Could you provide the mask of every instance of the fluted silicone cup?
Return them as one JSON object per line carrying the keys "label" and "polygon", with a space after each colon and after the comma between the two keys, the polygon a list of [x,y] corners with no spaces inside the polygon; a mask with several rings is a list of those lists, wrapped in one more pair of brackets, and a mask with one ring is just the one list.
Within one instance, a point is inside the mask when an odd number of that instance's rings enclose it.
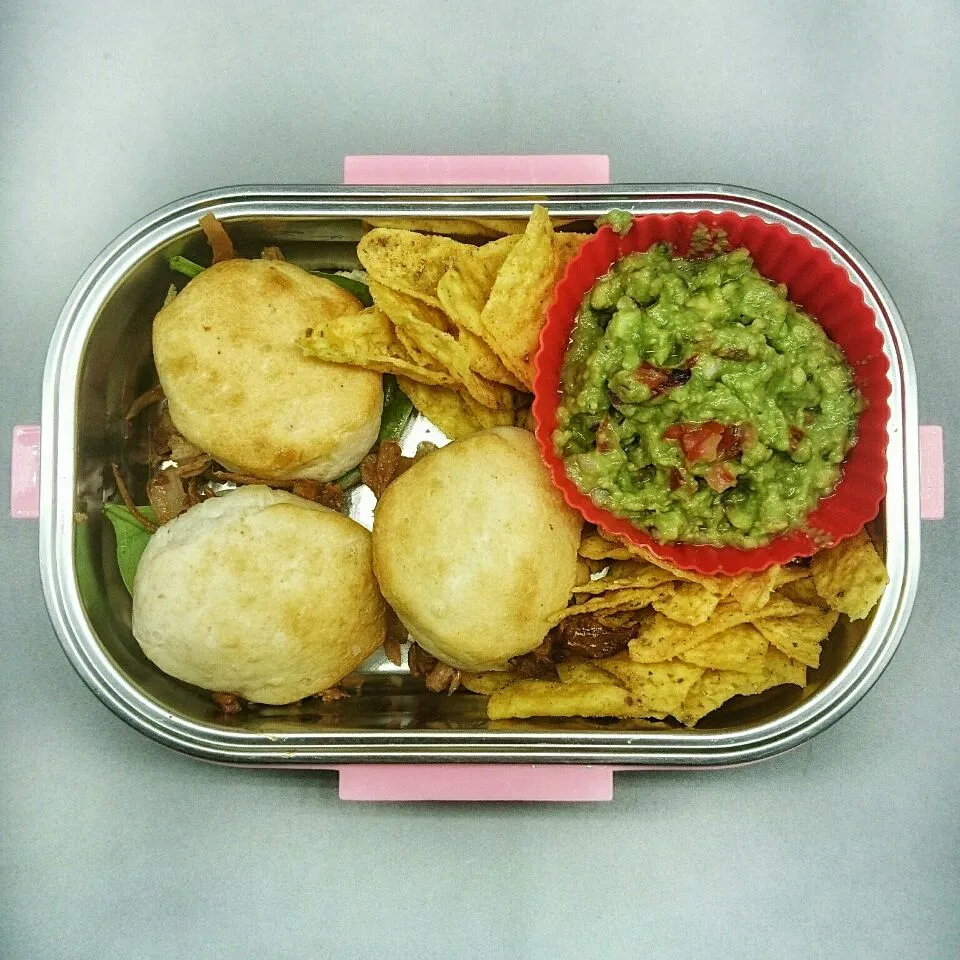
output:
{"label": "fluted silicone cup", "polygon": [[[888,363],[876,318],[841,266],[803,237],[756,217],[707,212],[637,216],[628,234],[620,236],[607,225],[583,245],[562,276],[548,310],[535,363],[533,410],[539,446],[552,478],[568,503],[605,533],[626,540],[681,569],[727,575],[760,570],[806,556],[853,535],[877,515],[885,490],[889,382]],[[820,500],[801,528],[779,535],[761,548],[745,549],[658,541],[623,517],[618,517],[597,505],[570,480],[553,444],[560,394],[560,371],[575,319],[584,297],[613,263],[630,253],[645,251],[658,242],[670,243],[676,256],[688,256],[693,233],[703,227],[712,235],[724,235],[729,249],[746,248],[762,276],[786,285],[789,299],[820,323],[845,356],[866,404],[857,424],[856,441],[843,464],[841,479],[833,493]]]}

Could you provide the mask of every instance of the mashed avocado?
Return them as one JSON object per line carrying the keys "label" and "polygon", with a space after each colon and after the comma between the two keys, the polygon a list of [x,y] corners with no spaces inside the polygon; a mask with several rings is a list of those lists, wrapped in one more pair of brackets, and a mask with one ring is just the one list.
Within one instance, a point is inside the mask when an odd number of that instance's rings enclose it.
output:
{"label": "mashed avocado", "polygon": [[583,300],[563,365],[555,446],[576,486],[602,507],[629,520],[659,540],[750,548],[801,525],[820,498],[832,492],[840,478],[842,461],[852,445],[861,402],[848,364],[820,326],[787,299],[785,288],[762,278],[743,249],[700,260],[673,259],[668,247],[660,245],[618,261]]}

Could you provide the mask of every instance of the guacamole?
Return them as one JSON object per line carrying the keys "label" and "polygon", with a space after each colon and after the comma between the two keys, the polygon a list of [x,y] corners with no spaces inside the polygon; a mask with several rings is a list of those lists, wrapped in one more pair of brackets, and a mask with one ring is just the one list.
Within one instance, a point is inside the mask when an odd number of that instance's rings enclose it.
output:
{"label": "guacamole", "polygon": [[675,259],[666,245],[620,259],[594,286],[580,306],[563,365],[555,447],[572,481],[600,507],[626,518],[658,540],[751,548],[802,525],[818,500],[832,492],[841,477],[841,464],[853,443],[861,402],[848,364],[820,326],[787,299],[786,289],[761,277],[743,248],[701,260]]}

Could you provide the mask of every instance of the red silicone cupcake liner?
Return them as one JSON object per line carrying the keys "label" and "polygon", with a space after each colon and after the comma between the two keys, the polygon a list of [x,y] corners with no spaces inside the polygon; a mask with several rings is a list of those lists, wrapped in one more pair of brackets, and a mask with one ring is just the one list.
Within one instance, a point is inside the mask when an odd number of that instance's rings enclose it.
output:
{"label": "red silicone cupcake liner", "polygon": [[[853,535],[877,515],[885,490],[888,401],[891,389],[887,373],[889,365],[876,319],[843,268],[832,261],[829,254],[777,224],[732,213],[701,212],[637,216],[630,231],[622,237],[606,226],[582,246],[558,285],[541,336],[536,362],[533,409],[538,443],[553,480],[569,505],[609,535],[620,537],[679,568],[707,574],[733,575],[748,571],[758,571],[804,557]],[[758,271],[769,280],[786,284],[789,298],[817,320],[846,356],[866,405],[858,423],[856,442],[844,462],[841,481],[831,495],[821,500],[802,528],[775,538],[763,547],[751,549],[659,542],[626,520],[599,507],[570,481],[553,445],[560,394],[560,371],[576,315],[585,295],[614,262],[630,253],[644,251],[657,242],[669,242],[677,256],[688,256],[693,232],[703,226],[714,236],[722,231],[730,249],[746,247]]]}

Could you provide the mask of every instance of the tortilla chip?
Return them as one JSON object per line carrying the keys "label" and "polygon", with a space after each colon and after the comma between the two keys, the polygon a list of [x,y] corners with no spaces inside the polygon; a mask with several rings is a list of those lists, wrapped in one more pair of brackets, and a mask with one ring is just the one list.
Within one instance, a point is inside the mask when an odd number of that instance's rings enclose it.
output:
{"label": "tortilla chip", "polygon": [[624,560],[636,559],[636,555],[627,548],[621,545],[615,544],[596,533],[585,536],[582,540],[578,548],[579,555],[588,559],[597,560],[605,560],[609,559]]}
{"label": "tortilla chip", "polygon": [[703,673],[701,668],[681,662],[653,663],[639,663],[624,655],[617,656],[596,661],[598,667],[617,678],[640,704],[645,716],[661,718],[674,714],[680,707],[690,689]]}
{"label": "tortilla chip", "polygon": [[670,573],[642,558],[632,558],[621,560],[612,560],[608,562],[604,560],[593,560],[589,562],[598,565],[605,564],[608,576],[612,578],[629,580],[635,577],[642,578],[648,571],[655,570],[673,579]]}
{"label": "tortilla chip", "polygon": [[557,673],[562,683],[601,683],[608,684],[612,682],[611,675],[595,663],[577,658],[568,658],[556,664]]}
{"label": "tortilla chip", "polygon": [[772,593],[779,580],[781,567],[773,566],[766,570],[751,574],[733,587],[729,595],[732,599],[736,600],[745,611],[750,612],[757,611],[768,603]]}
{"label": "tortilla chip", "polygon": [[511,425],[513,417],[513,411],[492,410],[477,403],[470,397],[450,388],[423,384],[399,375],[397,383],[419,412],[442,431],[451,440],[462,439],[474,433],[497,426]]}
{"label": "tortilla chip", "polygon": [[769,646],[768,641],[754,626],[748,623],[743,623],[728,628],[701,641],[680,654],[682,660],[701,667],[722,670],[732,670],[755,674],[763,671],[765,663],[764,658]]}
{"label": "tortilla chip", "polygon": [[490,344],[509,370],[530,388],[533,380],[533,358],[537,348],[547,303],[555,285],[555,260],[553,244],[553,229],[545,208],[536,205],[522,238],[508,254],[497,276],[480,318],[485,340]]}
{"label": "tortilla chip", "polygon": [[868,615],[879,600],[889,580],[886,569],[866,531],[862,530],[856,536],[843,541],[834,547],[815,554],[811,562],[811,570],[818,594],[835,610],[845,614],[852,620],[863,619]]}
{"label": "tortilla chip", "polygon": [[448,320],[442,310],[434,309],[415,297],[409,296],[375,281],[370,281],[370,292],[377,306],[387,314],[395,326],[416,342],[421,352],[428,355],[440,366],[448,371],[478,403],[491,409],[510,410],[512,419],[513,400],[509,388],[486,380],[475,373],[471,366],[471,355],[453,333]]}
{"label": "tortilla chip", "polygon": [[[463,237],[480,238],[498,237],[507,232],[516,232],[500,230],[492,225],[500,221],[486,222],[474,219],[448,218],[377,217],[364,220],[363,222],[374,228],[396,229],[421,233]],[[521,220],[519,229],[521,233],[525,222]]]}
{"label": "tortilla chip", "polygon": [[767,650],[764,656],[764,676],[769,683],[764,689],[774,686],[785,684],[796,685],[802,687],[806,686],[807,676],[807,666],[788,656],[772,645]]}
{"label": "tortilla chip", "polygon": [[573,593],[605,593],[610,590],[620,590],[630,587],[658,587],[662,584],[671,582],[674,578],[673,574],[644,560],[624,560],[612,564],[606,576],[574,588]]}
{"label": "tortilla chip", "polygon": [[[606,536],[598,531],[584,536],[578,549],[580,555],[590,560],[610,560],[620,562],[642,562],[655,567],[669,574],[668,579],[679,580],[699,585],[717,596],[721,600],[728,595],[747,575],[736,577],[712,576],[677,568],[644,548]],[[611,567],[611,577],[617,573]]]}
{"label": "tortilla chip", "polygon": [[[488,298],[502,260],[497,257],[481,257],[475,254],[469,257],[463,257],[444,274],[437,287],[437,295],[450,321],[460,332],[460,339],[479,361],[472,364],[476,372],[489,379],[506,384],[520,390],[527,390],[526,386],[510,372],[485,340],[480,317]],[[508,251],[504,248],[502,252],[504,257]]]}
{"label": "tortilla chip", "polygon": [[508,369],[482,337],[482,328],[479,317],[495,275],[491,275],[488,282],[480,261],[471,253],[460,258],[441,278],[437,287],[437,297],[445,314],[446,320],[468,358],[471,369],[484,378],[522,390],[527,389]]}
{"label": "tortilla chip", "polygon": [[807,612],[787,618],[767,618],[756,620],[756,626],[768,642],[792,659],[815,668],[819,665],[822,642],[829,634],[840,615],[835,611],[821,611],[807,607]]}
{"label": "tortilla chip", "polygon": [[609,717],[645,717],[643,709],[625,689],[614,683],[564,683],[527,679],[494,692],[487,704],[488,716],[491,720],[516,718],[560,716]]}
{"label": "tortilla chip", "polygon": [[645,663],[656,663],[676,658],[685,650],[695,645],[701,638],[693,632],[697,629],[673,621],[658,613],[648,623],[640,625],[637,637],[630,641],[628,647],[630,657],[638,662]]}
{"label": "tortilla chip", "polygon": [[522,390],[527,388],[503,364],[487,343],[480,317],[505,258],[521,238],[517,236],[486,244],[480,248],[473,248],[456,259],[440,279],[436,289],[437,298],[452,324],[463,333],[470,334],[482,347],[474,345],[477,352],[482,353],[489,369],[475,368],[479,374]]}
{"label": "tortilla chip", "polygon": [[488,696],[501,689],[513,683],[519,682],[520,678],[519,674],[511,671],[502,671],[500,672],[472,673],[461,673],[460,680],[460,686],[471,692]]}
{"label": "tortilla chip", "polygon": [[630,588],[619,590],[611,591],[592,598],[582,603],[572,605],[556,612],[548,620],[555,625],[570,616],[601,611],[639,610],[650,605],[653,601],[661,595],[662,588]]}
{"label": "tortilla chip", "polygon": [[[439,218],[378,217],[366,219],[363,222],[373,228],[386,228],[457,237],[472,238],[501,238],[505,236],[518,236],[524,233],[527,223],[527,218]],[[554,226],[562,225],[567,220],[553,220]],[[567,234],[576,237],[588,235],[574,234]]]}
{"label": "tortilla chip", "polygon": [[798,616],[807,612],[809,608],[804,605],[797,603],[778,593],[773,593],[770,598],[769,602],[759,609],[749,613],[748,618],[755,622],[765,618],[781,618]]}
{"label": "tortilla chip", "polygon": [[804,566],[792,564],[778,568],[777,588],[789,583],[810,578],[811,574],[809,566]]}
{"label": "tortilla chip", "polygon": [[805,667],[791,663],[785,665],[777,656],[769,657],[762,674],[754,674],[731,670],[707,670],[690,691],[679,710],[673,715],[687,726],[691,726],[736,695],[755,695],[773,687],[789,683],[801,686],[805,685]]}
{"label": "tortilla chip", "polygon": [[[718,606],[718,596],[697,583],[681,582],[673,584],[671,590],[652,602],[653,608],[670,619],[693,626],[704,623]],[[669,576],[667,571],[660,572]]]}
{"label": "tortilla chip", "polygon": [[759,660],[758,670],[724,671],[739,674],[737,694],[746,696],[758,694],[775,687],[785,685],[806,686],[807,667],[803,664],[791,659],[773,646],[768,646],[766,653]]}
{"label": "tortilla chip", "polygon": [[686,726],[692,726],[705,716],[715,710],[736,695],[756,692],[757,680],[753,675],[730,670],[706,670],[689,691],[681,706],[673,715]]}
{"label": "tortilla chip", "polygon": [[553,241],[556,261],[556,270],[557,282],[562,277],[567,265],[579,252],[583,244],[594,236],[590,234],[570,233],[555,233]]}
{"label": "tortilla chip", "polygon": [[653,580],[659,577],[658,582],[668,582],[682,579],[677,576],[676,572],[647,559],[634,558],[629,560],[614,560],[610,563],[608,575],[617,578],[635,578],[644,581],[644,585],[654,585]]}
{"label": "tortilla chip", "polygon": [[422,383],[448,385],[457,382],[446,370],[424,366],[414,360],[399,341],[388,317],[375,306],[359,313],[326,319],[322,324],[308,330],[298,339],[297,344],[303,352],[325,361],[358,366],[383,373],[401,374]]}
{"label": "tortilla chip", "polygon": [[479,317],[489,291],[489,285],[484,286],[483,270],[476,258],[465,258],[445,273],[437,287],[437,294],[449,322],[457,332],[457,338],[468,357],[471,368],[478,374],[489,380],[508,385],[520,390],[527,389],[507,368],[482,337],[482,328]]}
{"label": "tortilla chip", "polygon": [[789,582],[777,588],[777,594],[785,597],[798,604],[808,605],[823,610],[829,609],[827,602],[817,594],[813,577],[809,577]]}
{"label": "tortilla chip", "polygon": [[470,368],[481,377],[493,383],[507,386],[520,391],[526,391],[526,387],[508,371],[499,358],[483,340],[468,330],[457,327],[455,321],[453,324],[457,331],[456,337],[465,355]]}
{"label": "tortilla chip", "polygon": [[411,328],[407,320],[410,315],[440,332],[448,334],[452,337],[455,329],[442,309],[431,306],[421,299],[404,293],[371,279],[368,285],[375,305],[387,315],[398,330],[403,329],[420,349],[425,349],[416,335],[417,326]]}
{"label": "tortilla chip", "polygon": [[436,294],[438,284],[443,275],[459,257],[470,254],[474,248],[443,236],[426,235],[408,230],[376,228],[362,238],[357,247],[358,258],[372,280],[409,296],[417,298],[438,309],[441,305]]}
{"label": "tortilla chip", "polygon": [[483,266],[485,270],[489,271],[491,288],[496,276],[508,254],[513,250],[522,238],[522,234],[527,222],[523,221],[523,230],[516,234],[502,237],[497,240],[491,241],[474,249],[473,255]]}
{"label": "tortilla chip", "polygon": [[704,640],[728,628],[747,621],[748,617],[736,604],[724,604],[718,606],[709,620],[696,626],[678,623],[658,613],[646,624],[641,625],[638,636],[629,642],[629,654],[632,659],[644,663],[655,663],[675,658]]}
{"label": "tortilla chip", "polygon": [[628,549],[632,551],[634,556],[642,558],[664,570],[669,571],[675,579],[682,580],[699,585],[722,598],[728,594],[736,582],[734,578],[707,575],[675,567],[667,561],[655,555],[649,549],[628,544],[622,544]]}
{"label": "tortilla chip", "polygon": [[664,569],[672,571],[676,578],[699,585],[717,596],[721,600],[728,595],[735,582],[733,578],[706,575],[673,567],[659,558],[651,557],[651,561]]}
{"label": "tortilla chip", "polygon": [[482,218],[471,221],[484,229],[495,235],[514,235],[519,236],[525,231],[527,223],[527,217],[510,219],[506,218]]}
{"label": "tortilla chip", "polygon": [[438,298],[444,310],[457,327],[470,332],[479,337],[483,337],[483,331],[480,321],[480,316],[487,299],[495,272],[487,284],[487,273],[477,258],[464,258],[450,267],[438,283],[437,292]]}
{"label": "tortilla chip", "polygon": [[574,587],[589,583],[592,574],[588,562],[579,557],[576,562],[576,577]]}
{"label": "tortilla chip", "polygon": [[441,369],[433,358],[425,352],[421,350],[419,343],[403,328],[398,328],[394,326],[394,331],[396,338],[403,347],[414,362],[424,367],[431,369]]}

